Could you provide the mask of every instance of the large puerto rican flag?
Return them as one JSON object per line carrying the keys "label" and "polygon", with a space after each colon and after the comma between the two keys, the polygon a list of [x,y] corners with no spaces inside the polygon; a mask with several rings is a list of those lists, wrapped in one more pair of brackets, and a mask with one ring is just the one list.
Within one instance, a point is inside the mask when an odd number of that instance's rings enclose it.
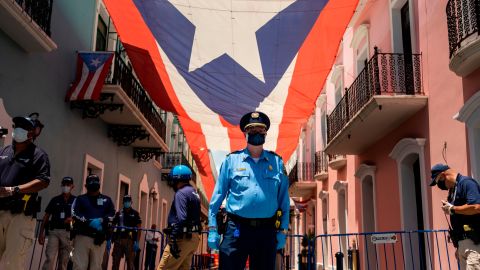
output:
{"label": "large puerto rican flag", "polygon": [[257,110],[266,113],[270,118],[272,124],[267,137],[266,149],[274,150],[287,161],[297,145],[301,126],[313,112],[315,103],[333,63],[340,41],[359,0],[104,0],[126,51],[141,82],[155,102],[162,108],[177,114],[200,171],[203,186],[209,198],[213,190],[214,182],[209,152],[228,152],[246,147],[245,139],[238,126],[241,116],[248,112]]}

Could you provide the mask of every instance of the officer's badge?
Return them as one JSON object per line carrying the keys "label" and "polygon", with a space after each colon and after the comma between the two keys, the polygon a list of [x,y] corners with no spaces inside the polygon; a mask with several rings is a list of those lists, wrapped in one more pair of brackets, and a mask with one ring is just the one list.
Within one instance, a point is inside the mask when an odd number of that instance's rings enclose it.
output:
{"label": "officer's badge", "polygon": [[244,171],[247,169],[245,168],[237,168],[236,171]]}
{"label": "officer's badge", "polygon": [[273,169],[274,168],[270,165],[269,164],[268,170],[272,171]]}
{"label": "officer's badge", "polygon": [[255,119],[259,117],[259,113],[257,112],[253,112],[252,114],[251,112],[251,117]]}

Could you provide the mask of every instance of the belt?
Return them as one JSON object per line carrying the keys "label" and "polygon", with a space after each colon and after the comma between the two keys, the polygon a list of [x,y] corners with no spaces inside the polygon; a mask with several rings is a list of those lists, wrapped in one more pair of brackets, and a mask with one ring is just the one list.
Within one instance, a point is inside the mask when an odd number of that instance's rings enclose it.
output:
{"label": "belt", "polygon": [[271,227],[273,230],[275,222],[274,217],[266,218],[248,218],[240,217],[240,216],[229,213],[227,213],[227,215],[228,219],[236,223],[238,223],[242,225],[246,225],[251,227],[260,228],[266,228]]}

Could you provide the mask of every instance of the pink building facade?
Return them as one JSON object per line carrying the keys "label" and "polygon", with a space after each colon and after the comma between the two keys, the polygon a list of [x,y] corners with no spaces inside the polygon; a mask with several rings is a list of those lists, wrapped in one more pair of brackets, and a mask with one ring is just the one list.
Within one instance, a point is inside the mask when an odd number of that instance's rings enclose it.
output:
{"label": "pink building facade", "polygon": [[[361,0],[340,45],[336,59],[311,118],[304,126],[297,152],[297,167],[308,172],[292,181],[291,196],[295,202],[308,202],[307,210],[298,212],[300,222],[296,226],[296,233],[303,234],[313,227],[315,235],[375,232],[431,230],[446,229],[448,225],[440,201],[446,199],[447,193],[428,186],[431,165],[444,162],[461,173],[480,179],[480,130],[480,92],[480,26],[479,1],[453,0],[414,1],[410,0],[385,0],[369,1]],[[373,244],[370,237],[339,237],[323,252],[325,245],[319,237],[316,242],[316,264],[319,269],[332,269],[335,263],[334,254],[341,249],[346,254],[349,247],[356,246],[359,251],[361,269],[393,268],[394,264],[402,269],[448,269],[448,263],[455,267],[452,244],[434,240],[434,236],[444,238],[444,233],[423,233],[404,237],[384,250],[380,245]],[[406,239],[414,241],[413,247],[407,247]],[[434,248],[437,244],[444,249]],[[378,252],[378,258],[371,257]]]}

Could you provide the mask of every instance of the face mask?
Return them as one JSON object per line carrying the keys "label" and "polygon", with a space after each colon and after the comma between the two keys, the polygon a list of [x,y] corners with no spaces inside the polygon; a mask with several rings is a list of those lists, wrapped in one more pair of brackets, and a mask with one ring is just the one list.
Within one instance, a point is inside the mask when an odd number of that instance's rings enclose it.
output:
{"label": "face mask", "polygon": [[63,186],[61,187],[62,189],[62,193],[69,193],[71,191],[71,187],[69,186]]}
{"label": "face mask", "polygon": [[19,128],[14,128],[13,133],[12,131],[12,136],[15,142],[19,143],[26,142],[24,141],[28,140],[28,131],[22,128],[17,127]]}
{"label": "face mask", "polygon": [[255,145],[255,146],[262,145],[266,142],[265,141],[266,134],[257,133],[251,134],[247,133],[247,140],[248,144]]}
{"label": "face mask", "polygon": [[131,206],[131,202],[128,201],[123,203],[125,209],[126,208],[130,208]]}
{"label": "face mask", "polygon": [[448,190],[447,186],[446,188],[445,180],[441,181],[439,181],[437,182],[437,186],[442,190]]}
{"label": "face mask", "polygon": [[86,187],[88,191],[93,192],[97,192],[100,188],[100,183],[95,181],[92,181],[94,182],[87,183]]}

